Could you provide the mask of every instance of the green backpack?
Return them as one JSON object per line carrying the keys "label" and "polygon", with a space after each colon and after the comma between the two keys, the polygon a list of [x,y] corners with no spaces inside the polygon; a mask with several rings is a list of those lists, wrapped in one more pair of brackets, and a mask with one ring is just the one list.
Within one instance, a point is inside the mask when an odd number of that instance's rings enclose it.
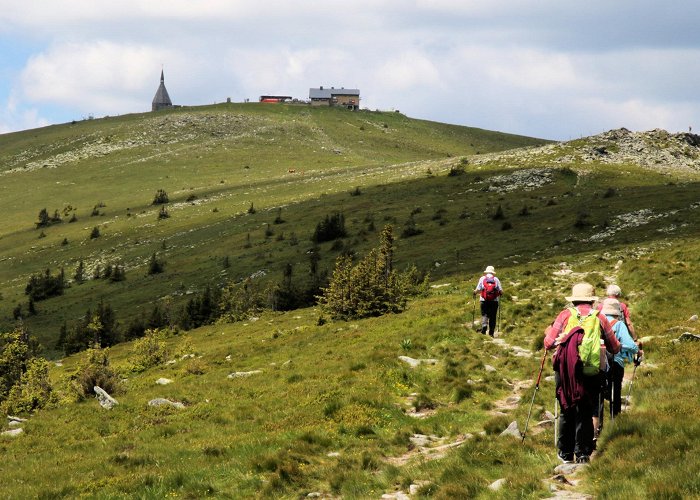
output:
{"label": "green backpack", "polygon": [[598,311],[596,309],[592,309],[589,315],[582,316],[576,308],[569,308],[571,315],[564,329],[565,332],[569,332],[574,327],[581,326],[585,332],[581,343],[578,347],[579,356],[583,365],[583,374],[588,376],[597,375],[600,369],[600,341],[601,335],[600,322],[598,319]]}

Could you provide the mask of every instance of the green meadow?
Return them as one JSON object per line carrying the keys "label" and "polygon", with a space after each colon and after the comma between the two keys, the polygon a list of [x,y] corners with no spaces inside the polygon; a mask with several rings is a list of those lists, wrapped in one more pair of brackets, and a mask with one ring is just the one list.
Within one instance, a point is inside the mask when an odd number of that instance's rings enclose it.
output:
{"label": "green meadow", "polygon": [[[637,331],[645,340],[646,361],[636,370],[629,409],[604,429],[598,453],[575,490],[599,498],[688,498],[700,495],[698,363],[700,342],[674,342],[684,332],[696,333],[700,250],[700,188],[696,171],[580,159],[579,153],[598,144],[585,138],[554,149],[536,149],[549,141],[411,119],[402,114],[248,104],[211,106],[78,122],[0,136],[0,207],[6,218],[0,228],[1,331],[14,330],[18,304],[23,324],[51,358],[55,403],[29,416],[19,437],[0,437],[2,498],[303,498],[374,498],[413,487],[415,498],[545,498],[552,495],[550,478],[557,464],[552,427],[542,423],[545,411],[554,412],[553,381],[543,379],[525,440],[499,435],[513,420],[523,430],[540,361],[543,330],[565,304],[564,297],[576,281],[589,281],[600,294],[608,283],[618,283],[630,305]],[[65,357],[54,347],[62,323],[72,324],[101,301],[111,304],[120,323],[148,313],[156,303],[175,310],[194,294],[253,276],[262,283],[281,281],[287,264],[299,285],[309,282],[311,237],[317,224],[335,211],[344,214],[348,236],[319,245],[320,269],[331,274],[336,257],[344,252],[360,257],[377,245],[381,227],[391,223],[397,236],[394,260],[399,269],[414,264],[432,277],[429,295],[411,300],[403,313],[346,322],[330,320],[317,306],[286,312],[268,311],[246,320],[169,333],[159,348],[164,357],[147,370],[136,369],[140,346],[126,341],[107,350],[118,379],[117,407],[104,411],[94,399],[75,400],[70,379],[85,363],[86,353]],[[72,284],[59,296],[35,303],[36,313],[29,315],[25,288],[31,275],[63,269],[69,280],[81,259],[89,271],[117,262],[126,268],[126,280],[114,283],[101,279]],[[496,342],[475,332],[471,291],[486,264],[495,266],[505,289]],[[42,209],[59,212],[63,221],[40,229],[35,224]],[[164,273],[147,275],[148,259],[155,253],[164,260]],[[155,397],[182,403],[184,408],[148,406]],[[168,204],[151,204],[159,188],[168,192]],[[431,361],[412,368],[398,356]],[[502,478],[498,492],[488,486]],[[163,205],[170,217],[157,218]]]}

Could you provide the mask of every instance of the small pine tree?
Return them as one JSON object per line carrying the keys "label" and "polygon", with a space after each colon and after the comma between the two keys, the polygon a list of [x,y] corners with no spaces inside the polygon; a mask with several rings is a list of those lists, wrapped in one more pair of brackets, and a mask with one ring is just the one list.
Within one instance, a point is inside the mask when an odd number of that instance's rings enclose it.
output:
{"label": "small pine tree", "polygon": [[150,275],[162,273],[164,270],[164,262],[159,259],[154,251],[149,261],[147,274]]}
{"label": "small pine tree", "polygon": [[493,220],[501,220],[505,219],[504,212],[501,205],[499,204],[494,215],[492,217]]}
{"label": "small pine tree", "polygon": [[152,205],[164,204],[169,202],[169,199],[167,194],[165,190],[163,189],[158,189],[155,195],[153,200]]}
{"label": "small pine tree", "polygon": [[82,284],[85,280],[85,270],[84,261],[81,259],[79,262],[74,275],[74,281],[79,284]]}
{"label": "small pine tree", "polygon": [[160,209],[158,215],[158,220],[166,219],[170,217],[169,213],[167,210],[165,205],[162,205]]}
{"label": "small pine tree", "polygon": [[99,228],[96,225],[92,230],[90,234],[90,239],[95,239],[101,236]]}

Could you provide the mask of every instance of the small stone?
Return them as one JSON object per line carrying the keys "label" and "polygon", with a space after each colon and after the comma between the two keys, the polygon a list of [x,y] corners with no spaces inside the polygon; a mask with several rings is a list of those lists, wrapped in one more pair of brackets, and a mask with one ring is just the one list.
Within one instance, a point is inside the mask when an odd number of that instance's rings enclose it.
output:
{"label": "small stone", "polygon": [[1,436],[16,437],[20,435],[24,432],[22,428],[15,428],[17,429],[13,429],[5,431],[1,433],[0,434]]}
{"label": "small stone", "polygon": [[173,383],[173,381],[169,379],[165,378],[158,378],[155,383],[159,385],[167,385]]}
{"label": "small stone", "polygon": [[700,335],[694,334],[689,332],[685,332],[680,336],[678,340],[683,342],[692,341],[700,341]]}
{"label": "small stone", "polygon": [[586,463],[579,464],[573,463],[568,464],[561,464],[555,467],[554,472],[557,474],[569,475],[576,474],[580,470],[587,467],[589,465]]}
{"label": "small stone", "polygon": [[27,422],[28,420],[23,418],[9,415],[7,417],[9,422]]}
{"label": "small stone", "polygon": [[164,406],[168,406],[179,409],[185,409],[185,405],[183,403],[179,402],[172,401],[168,399],[162,398],[156,398],[149,401],[147,405],[155,407]]}
{"label": "small stone", "polygon": [[497,371],[495,367],[492,366],[487,364],[488,365],[484,365],[484,368],[486,372],[495,372]]}
{"label": "small stone", "polygon": [[335,457],[339,457],[340,455],[340,453],[338,452],[329,452],[327,455],[327,457],[333,458]]}
{"label": "small stone", "polygon": [[512,421],[509,425],[500,435],[501,436],[512,436],[521,439],[522,435],[518,427],[517,421]]}
{"label": "small stone", "polygon": [[227,378],[231,379],[242,378],[246,378],[252,375],[262,373],[262,370],[252,370],[254,371],[240,372],[236,372],[229,374]]}
{"label": "small stone", "polygon": [[691,321],[698,321],[698,316],[699,315],[695,314],[693,315],[688,319]]}
{"label": "small stone", "polygon": [[312,492],[307,494],[307,498],[317,498],[321,497],[321,493],[319,492]]}
{"label": "small stone", "polygon": [[500,478],[489,485],[488,488],[493,491],[497,491],[501,489],[505,484],[506,480],[505,478]]}

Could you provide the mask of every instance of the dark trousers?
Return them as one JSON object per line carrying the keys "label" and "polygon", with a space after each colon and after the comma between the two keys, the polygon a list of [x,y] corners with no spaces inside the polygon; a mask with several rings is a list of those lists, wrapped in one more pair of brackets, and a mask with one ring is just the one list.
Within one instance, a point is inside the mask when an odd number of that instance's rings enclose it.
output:
{"label": "dark trousers", "polygon": [[481,312],[481,330],[484,334],[488,328],[489,335],[493,336],[495,331],[499,302],[495,300],[489,301],[485,300],[480,302]]}
{"label": "dark trousers", "polygon": [[612,390],[611,406],[613,415],[618,415],[621,411],[622,382],[624,377],[624,367],[615,362],[611,363],[610,378],[610,383]]}
{"label": "dark trousers", "polygon": [[[595,408],[598,404],[598,397],[601,383],[599,375],[593,376],[582,376],[582,384],[584,388],[584,395],[578,403],[565,411],[560,406],[559,431],[557,446],[561,455],[570,459],[574,456],[590,456],[593,450],[593,442],[594,432],[592,419]],[[555,382],[557,389],[560,384],[559,374],[555,371]]]}

